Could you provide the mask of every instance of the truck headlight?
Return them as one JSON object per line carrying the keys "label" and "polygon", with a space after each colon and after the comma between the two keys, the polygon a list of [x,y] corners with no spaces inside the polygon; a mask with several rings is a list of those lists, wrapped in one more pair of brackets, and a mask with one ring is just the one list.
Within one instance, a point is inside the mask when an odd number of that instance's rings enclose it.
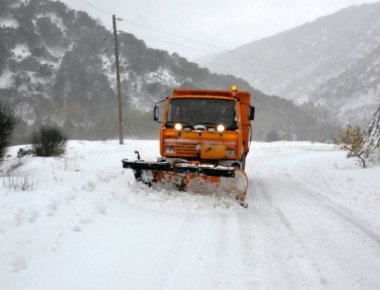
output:
{"label": "truck headlight", "polygon": [[176,123],[174,127],[177,131],[181,131],[182,129],[182,125],[180,123]]}
{"label": "truck headlight", "polygon": [[174,153],[175,152],[173,147],[169,146],[167,147],[166,148],[166,153]]}
{"label": "truck headlight", "polygon": [[227,150],[226,153],[227,156],[232,157],[236,155],[236,154],[235,150],[231,149],[229,150]]}
{"label": "truck headlight", "polygon": [[217,126],[217,131],[220,133],[224,132],[225,128],[225,126],[221,124]]}

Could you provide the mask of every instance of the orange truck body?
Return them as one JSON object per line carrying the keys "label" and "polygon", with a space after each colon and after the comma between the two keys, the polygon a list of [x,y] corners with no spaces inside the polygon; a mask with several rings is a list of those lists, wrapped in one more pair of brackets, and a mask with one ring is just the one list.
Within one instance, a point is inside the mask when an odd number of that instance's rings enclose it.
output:
{"label": "orange truck body", "polygon": [[[251,135],[251,126],[250,122],[254,117],[254,109],[251,105],[251,96],[249,92],[239,92],[234,86],[231,91],[211,90],[175,90],[172,95],[154,106],[154,120],[162,123],[160,130],[160,156],[157,161],[148,161],[142,160],[137,150],[137,160],[133,161],[122,159],[123,168],[128,168],[133,170],[136,180],[151,186],[155,184],[164,187],[170,186],[176,189],[196,193],[222,193],[234,196],[242,206],[246,207],[245,199],[248,188],[248,178],[244,171],[246,157],[249,151]],[[159,121],[159,103],[163,103],[162,117]]]}
{"label": "orange truck body", "polygon": [[[229,160],[230,165],[244,167],[243,161],[248,153],[251,135],[250,117],[251,111],[251,96],[249,92],[233,90],[232,91],[212,90],[175,90],[171,96],[167,97],[164,103],[162,118],[162,126],[160,130],[160,153],[161,157],[191,159],[200,161],[205,160],[211,160],[216,161]],[[236,105],[235,110],[237,127],[233,130],[226,130],[222,132],[218,132],[215,128],[201,130],[187,129],[178,130],[166,127],[166,121],[170,102],[177,99],[206,99],[234,101]],[[212,114],[213,108],[210,108],[210,114]],[[172,150],[166,150],[169,146]]]}

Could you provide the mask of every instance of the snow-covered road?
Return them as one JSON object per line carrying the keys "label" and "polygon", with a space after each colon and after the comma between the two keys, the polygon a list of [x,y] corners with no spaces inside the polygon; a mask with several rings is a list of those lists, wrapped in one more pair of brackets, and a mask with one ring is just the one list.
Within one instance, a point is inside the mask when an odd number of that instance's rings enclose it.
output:
{"label": "snow-covered road", "polygon": [[[266,288],[268,280],[270,289],[378,289],[380,285],[379,267],[380,263],[380,239],[379,224],[373,224],[371,220],[366,219],[335,201],[323,182],[312,185],[304,180],[293,168],[298,166],[308,176],[307,171],[313,168],[313,159],[318,158],[328,160],[337,153],[298,153],[293,156],[289,152],[271,157],[265,156],[262,161],[257,162],[252,174],[251,202],[253,208],[250,216],[261,231],[257,234],[267,242],[267,255],[264,259],[268,262],[267,267],[260,262],[257,266],[267,268],[268,272],[267,279],[261,280],[261,287]],[[255,253],[250,258],[255,261]],[[255,248],[254,242],[250,247]]]}
{"label": "snow-covered road", "polygon": [[33,176],[35,187],[28,191],[9,190],[9,178],[2,177],[0,204],[0,289],[71,289],[75,290],[124,289],[380,289],[380,167],[361,169],[330,145],[303,143],[256,143],[249,158],[247,171],[250,181],[248,196],[249,209],[243,209],[232,200],[216,196],[200,196],[150,189],[135,183],[131,172],[121,169],[120,159],[126,157],[132,158],[137,147],[146,159],[155,159],[157,150],[157,142],[141,141],[129,141],[126,146],[119,146],[114,142],[71,142],[66,159],[30,159],[11,173],[15,176]]}

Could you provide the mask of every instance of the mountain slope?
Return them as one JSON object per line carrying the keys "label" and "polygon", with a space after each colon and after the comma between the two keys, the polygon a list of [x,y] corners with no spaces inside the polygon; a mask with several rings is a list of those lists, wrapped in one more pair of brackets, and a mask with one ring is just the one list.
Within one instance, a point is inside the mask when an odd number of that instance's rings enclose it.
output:
{"label": "mountain slope", "polygon": [[[41,124],[52,123],[59,123],[72,138],[104,138],[115,137],[117,130],[117,106],[115,92],[113,36],[103,25],[89,17],[86,13],[72,10],[62,3],[45,0],[17,1],[5,0],[0,16],[0,94],[0,100],[7,101],[13,105],[23,121],[25,133],[16,135],[25,136],[27,132]],[[128,33],[119,33],[122,87],[127,135],[151,137],[157,135],[157,127],[152,123],[150,110],[156,102],[166,97],[175,88],[229,89],[231,84],[236,84],[240,90],[250,90],[253,94],[253,102],[257,109],[257,117],[254,134],[255,138],[262,139],[271,131],[286,130],[290,138],[320,140],[330,139],[334,132],[334,127],[316,121],[290,102],[274,96],[267,96],[255,90],[245,81],[229,75],[212,74],[208,70],[188,61],[177,54],[170,54],[165,51],[147,48],[143,41]]]}
{"label": "mountain slope", "polygon": [[372,116],[374,110],[378,105],[380,101],[380,46],[362,58],[350,68],[337,77],[332,78],[318,87],[320,88],[311,95],[315,103],[329,107],[330,112],[334,113],[338,112],[338,119],[346,123],[350,123],[354,122],[363,125],[367,124]]}
{"label": "mountain slope", "polygon": [[[380,84],[378,73],[380,66],[379,62],[380,34],[380,3],[366,4],[345,9],[332,15],[320,18],[313,22],[279,34],[275,36],[256,41],[233,50],[205,64],[209,69],[222,73],[229,72],[245,78],[255,87],[265,92],[282,96],[299,104],[309,101],[319,104],[323,104],[328,108],[332,107],[332,115],[339,115],[339,121],[345,123],[349,120],[356,122],[365,123],[369,121],[368,106],[372,106],[373,98],[368,98],[367,87],[376,88],[374,94],[378,96]],[[362,108],[365,118],[356,118],[351,110],[359,110],[361,115]],[[345,85],[360,81],[360,86],[350,87]],[[354,103],[359,96],[362,105]],[[348,106],[341,107],[341,103],[345,103]],[[356,80],[357,76],[361,80]],[[347,112],[349,117],[345,117]]]}

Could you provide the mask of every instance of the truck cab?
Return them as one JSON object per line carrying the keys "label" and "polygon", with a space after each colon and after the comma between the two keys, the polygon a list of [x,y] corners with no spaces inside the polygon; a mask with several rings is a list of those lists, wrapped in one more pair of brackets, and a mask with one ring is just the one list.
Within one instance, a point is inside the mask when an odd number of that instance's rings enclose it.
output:
{"label": "truck cab", "polygon": [[[154,112],[154,121],[161,122],[160,137],[160,161],[190,160],[195,163],[205,163],[217,165],[228,166],[244,169],[245,165],[245,159],[248,153],[251,139],[251,126],[250,121],[254,119],[254,108],[250,104],[251,97],[249,92],[239,92],[234,85],[231,91],[209,90],[175,90],[172,95],[155,105]],[[163,108],[161,120],[159,120],[159,103],[163,103]]]}

